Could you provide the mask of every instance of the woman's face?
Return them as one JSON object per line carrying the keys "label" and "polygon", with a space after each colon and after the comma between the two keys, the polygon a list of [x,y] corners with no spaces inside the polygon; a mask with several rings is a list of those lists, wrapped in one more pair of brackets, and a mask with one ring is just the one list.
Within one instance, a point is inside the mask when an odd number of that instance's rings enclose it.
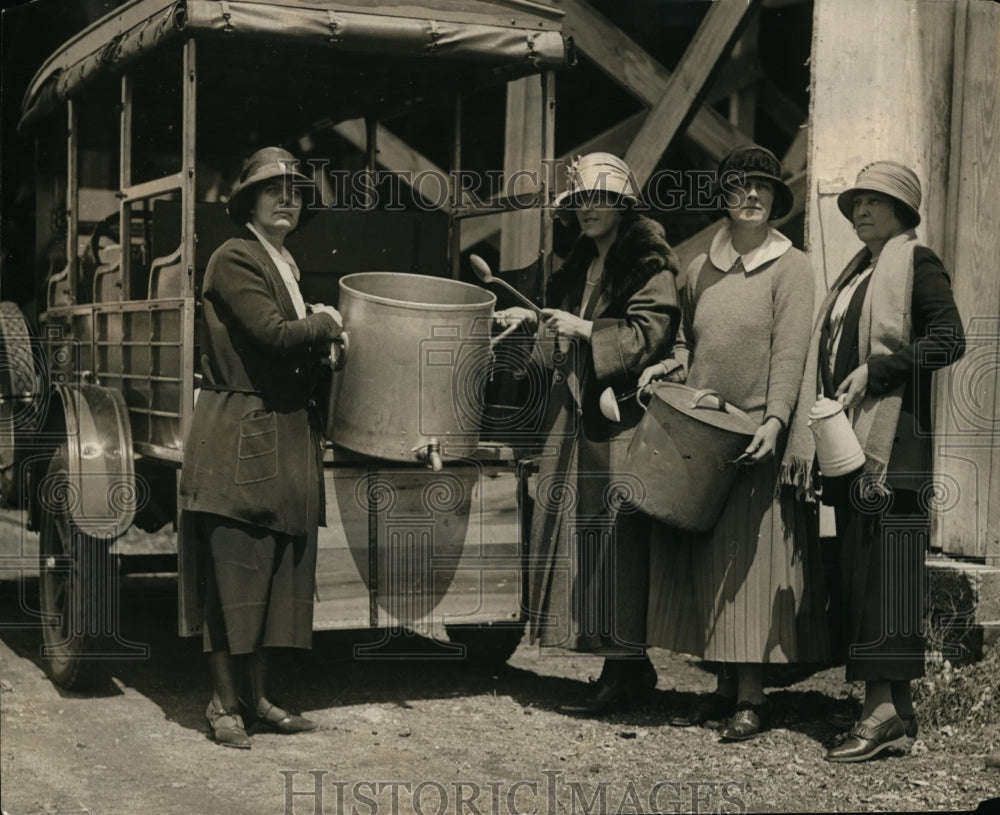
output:
{"label": "woman's face", "polygon": [[258,230],[268,235],[285,236],[297,226],[301,214],[302,202],[301,195],[290,179],[284,180],[278,178],[264,182],[258,191],[255,203],[251,213],[251,221]]}
{"label": "woman's face", "polygon": [[583,234],[596,241],[614,235],[622,218],[622,211],[608,203],[587,203],[576,210],[576,216]]}
{"label": "woman's face", "polygon": [[869,191],[860,191],[853,198],[852,221],[858,237],[866,244],[883,244],[891,238],[905,230],[905,226],[896,214],[892,198],[880,193]]}
{"label": "woman's face", "polygon": [[747,177],[740,183],[732,185],[733,197],[737,198],[734,206],[727,206],[728,215],[733,222],[748,225],[759,226],[768,224],[774,200],[774,185],[765,179]]}

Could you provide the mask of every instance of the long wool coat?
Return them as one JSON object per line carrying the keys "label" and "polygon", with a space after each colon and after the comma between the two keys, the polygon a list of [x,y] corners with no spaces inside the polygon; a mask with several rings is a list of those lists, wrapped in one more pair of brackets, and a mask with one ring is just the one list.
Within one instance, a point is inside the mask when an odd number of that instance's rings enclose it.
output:
{"label": "long wool coat", "polygon": [[[531,638],[546,644],[588,650],[615,651],[625,642],[642,643],[645,630],[646,541],[623,534],[621,502],[608,487],[618,483],[625,496],[641,488],[623,471],[624,456],[642,412],[632,399],[622,403],[622,421],[616,424],[604,419],[597,405],[601,391],[610,385],[618,394],[634,389],[642,369],[665,356],[674,340],[680,317],[674,277],[678,267],[660,225],[648,218],[633,216],[620,223],[618,237],[608,252],[598,294],[592,297],[584,317],[593,321],[591,341],[571,343],[566,354],[543,353],[551,383],[546,410],[546,447],[539,461],[530,542],[529,600]],[[581,237],[562,268],[553,275],[548,292],[549,304],[577,314],[582,300],[586,271],[597,250],[590,238]],[[625,502],[626,527],[644,517]],[[618,547],[615,538],[628,538]],[[607,594],[613,597],[608,610]]]}
{"label": "long wool coat", "polygon": [[246,229],[239,236],[226,242],[211,256],[204,280],[201,334],[201,360],[204,381],[185,446],[180,491],[182,509],[217,514],[292,536],[304,536],[318,522],[325,523],[319,419],[313,400],[322,358],[341,329],[329,314],[317,313],[298,319],[285,284],[263,245]]}

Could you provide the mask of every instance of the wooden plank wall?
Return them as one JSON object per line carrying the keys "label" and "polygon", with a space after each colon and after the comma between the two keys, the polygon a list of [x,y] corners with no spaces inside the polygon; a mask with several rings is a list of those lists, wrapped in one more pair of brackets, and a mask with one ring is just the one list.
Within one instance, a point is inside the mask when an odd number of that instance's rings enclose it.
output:
{"label": "wooden plank wall", "polygon": [[984,335],[971,343],[968,359],[936,379],[936,469],[941,475],[943,512],[935,514],[933,543],[951,555],[1000,558],[1000,423],[999,342],[1000,332],[1000,211],[989,196],[1000,182],[1000,159],[995,148],[1000,125],[1000,5],[977,0],[943,3],[931,0],[815,0],[814,13],[807,243],[822,290],[829,286],[861,244],[836,206],[836,195],[852,184],[858,171],[872,160],[894,159],[913,167],[922,181],[924,197],[919,237],[941,255],[953,276],[955,294],[967,331]]}
{"label": "wooden plank wall", "polygon": [[1000,182],[1000,154],[997,149],[1000,118],[1000,4],[963,0],[956,4],[954,47],[955,61],[949,190],[944,261],[953,274],[954,294],[969,336],[966,357],[938,378],[936,413],[938,466],[955,495],[955,510],[938,515],[933,541],[949,554],[986,557],[988,562],[1000,567],[1000,272],[1000,213],[993,194]]}
{"label": "wooden plank wall", "polygon": [[836,208],[836,195],[853,184],[859,170],[870,162],[881,159],[896,160],[911,166],[921,179],[924,192],[920,237],[933,247],[942,247],[947,181],[954,16],[953,4],[930,0],[814,0],[810,149],[810,199],[807,217],[807,242],[821,289],[825,290],[861,246],[850,224]]}

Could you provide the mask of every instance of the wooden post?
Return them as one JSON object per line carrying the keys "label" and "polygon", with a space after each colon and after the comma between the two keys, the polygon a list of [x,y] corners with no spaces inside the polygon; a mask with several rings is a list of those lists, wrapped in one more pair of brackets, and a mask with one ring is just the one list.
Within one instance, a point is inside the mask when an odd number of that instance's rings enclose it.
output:
{"label": "wooden post", "polygon": [[673,138],[694,113],[707,92],[708,83],[721,59],[730,49],[748,20],[749,15],[759,4],[760,0],[716,0],[704,18],[662,94],[654,106],[624,158],[641,185],[646,182]]}
{"label": "wooden post", "polygon": [[1000,134],[1000,89],[995,80],[1000,70],[1000,5],[965,1],[956,4],[950,179],[947,200],[945,262],[952,275],[954,296],[967,331],[967,354],[957,364],[937,375],[935,462],[945,491],[953,495],[952,508],[935,516],[933,542],[948,554],[983,557],[1000,567],[1000,278],[995,271],[1000,267],[1000,212],[992,199],[1000,181],[1000,158],[995,147]]}
{"label": "wooden post", "polygon": [[[544,168],[542,164],[542,81],[540,76],[534,75],[507,84],[506,129],[504,159],[504,182],[503,195],[508,196],[522,196],[526,200],[538,192]],[[501,215],[500,270],[525,267],[536,260],[541,236],[540,225],[537,211],[524,210]]]}

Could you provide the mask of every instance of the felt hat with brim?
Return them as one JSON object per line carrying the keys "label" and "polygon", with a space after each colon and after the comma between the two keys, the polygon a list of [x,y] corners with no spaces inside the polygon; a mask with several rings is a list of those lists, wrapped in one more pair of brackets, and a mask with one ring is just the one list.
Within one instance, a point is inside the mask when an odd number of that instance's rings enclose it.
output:
{"label": "felt hat with brim", "polygon": [[255,203],[252,199],[259,183],[272,179],[281,178],[293,181],[296,188],[303,191],[303,204],[298,223],[299,228],[315,214],[315,209],[309,206],[315,199],[315,185],[313,179],[298,170],[300,162],[291,152],[279,147],[266,147],[257,151],[247,159],[243,166],[238,180],[230,194],[227,209],[229,216],[236,224],[241,225],[248,220],[248,214]]}
{"label": "felt hat with brim", "polygon": [[919,224],[921,220],[919,209],[922,198],[921,184],[915,172],[905,165],[891,161],[878,161],[864,167],[858,175],[854,186],[839,195],[837,201],[839,209],[846,218],[853,223],[853,208],[855,195],[863,191],[877,192],[891,197],[900,202],[913,216],[911,227]]}
{"label": "felt hat with brim", "polygon": [[567,166],[568,182],[567,189],[557,195],[554,202],[560,209],[575,209],[587,204],[602,204],[637,206],[641,202],[639,186],[628,166],[621,158],[609,153],[597,152],[578,157]]}
{"label": "felt hat with brim", "polygon": [[[780,162],[770,150],[754,145],[735,149],[720,162],[717,173],[717,183],[720,190],[734,181],[753,178],[769,181],[774,190],[774,199],[768,220],[776,220],[784,217],[790,213],[794,202],[794,197],[790,187],[780,178],[781,168]],[[723,206],[726,199],[723,192]]]}

